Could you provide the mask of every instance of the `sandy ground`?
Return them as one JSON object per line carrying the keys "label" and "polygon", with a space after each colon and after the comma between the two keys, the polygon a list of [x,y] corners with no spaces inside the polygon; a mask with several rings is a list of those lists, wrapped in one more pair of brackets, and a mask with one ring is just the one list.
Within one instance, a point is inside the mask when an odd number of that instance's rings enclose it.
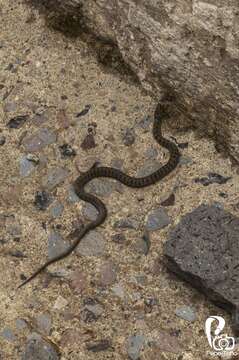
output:
{"label": "sandy ground", "polygon": [[[179,143],[189,142],[189,146],[181,151],[185,161],[167,179],[148,189],[136,190],[118,186],[110,195],[103,198],[109,212],[107,222],[97,230],[107,240],[104,252],[101,256],[81,256],[75,254],[49,268],[50,273],[59,272],[63,275],[58,278],[43,274],[27,286],[17,291],[22,275],[29,275],[47,257],[47,236],[52,229],[57,229],[64,238],[71,231],[77,220],[82,219],[82,202],[71,203],[68,199],[69,186],[79,173],[89,167],[95,158],[105,165],[111,165],[112,161],[121,160],[123,170],[134,175],[148,160],[147,155],[150,148],[158,148],[153,140],[150,132],[137,125],[147,116],[152,116],[155,105],[151,98],[143,94],[139,86],[101,68],[85,43],[78,39],[73,40],[46,28],[44,21],[37,13],[18,2],[17,6],[13,6],[11,0],[3,0],[0,4],[1,21],[0,32],[0,135],[5,136],[6,142],[0,149],[1,182],[0,219],[0,257],[0,332],[10,328],[10,339],[0,336],[0,359],[20,359],[30,334],[36,332],[55,345],[63,359],[128,359],[126,340],[130,335],[141,334],[147,337],[168,333],[184,351],[164,352],[158,347],[145,347],[139,359],[207,359],[209,348],[204,332],[204,324],[207,317],[213,314],[222,315],[229,324],[231,318],[222,310],[215,307],[202,295],[167,272],[162,264],[162,248],[170,229],[179,221],[182,216],[204,202],[208,203],[219,202],[228,210],[236,215],[238,211],[238,176],[229,161],[216,152],[212,142],[199,138],[191,131],[172,131]],[[146,215],[164,200],[173,190],[176,198],[175,205],[166,208],[172,223],[163,229],[151,233],[151,246],[147,256],[136,251],[135,243],[142,235]],[[52,191],[54,199],[64,205],[62,217],[52,218],[49,209],[40,212],[34,205],[34,198],[48,172],[55,167],[68,168],[68,177]],[[37,153],[41,162],[28,177],[19,176],[19,161],[27,153],[23,145],[24,139],[37,132],[43,126],[56,132],[57,140]],[[104,309],[98,321],[84,322],[80,316],[86,298],[96,298]],[[130,216],[136,218],[140,224],[137,229],[118,230],[126,236],[126,241],[121,245],[111,240],[116,231],[114,225],[116,221]],[[234,178],[224,185],[212,185],[207,187],[194,183],[194,178],[205,176],[209,170]],[[117,267],[117,278],[109,285],[102,287],[97,280],[104,265],[110,261]],[[94,137],[97,146],[86,151],[80,147],[92,122],[97,124]],[[196,321],[188,322],[175,315],[176,308],[187,304],[195,310]],[[112,345],[109,349],[95,353],[87,349],[86,344],[101,339],[109,339]],[[30,119],[20,129],[9,129],[6,125],[14,116],[29,114]],[[126,147],[122,140],[122,133],[127,127],[135,129],[135,143]],[[76,157],[62,158],[58,146],[69,143],[77,152]],[[40,327],[37,318],[42,314],[47,314],[51,320],[50,331]],[[83,276],[83,284],[77,292],[71,282],[72,274]],[[31,121],[37,113],[44,113],[47,119],[43,124]],[[163,164],[167,158],[167,152],[160,148],[156,159]],[[64,127],[60,119],[61,109],[65,109],[69,125]],[[116,296],[112,289],[117,283],[124,291],[122,298]],[[88,103],[92,106],[85,116],[75,117]],[[150,298],[158,300],[148,312],[146,302]],[[16,319],[24,319],[27,325],[19,330],[17,326]],[[11,254],[14,249],[20,251],[27,257],[18,257]],[[167,123],[164,127],[166,136],[170,136],[172,130]],[[21,233],[14,236],[14,225]],[[222,192],[227,193],[227,199],[218,195]],[[232,333],[227,325],[227,333]],[[134,281],[139,276],[141,281]]]}

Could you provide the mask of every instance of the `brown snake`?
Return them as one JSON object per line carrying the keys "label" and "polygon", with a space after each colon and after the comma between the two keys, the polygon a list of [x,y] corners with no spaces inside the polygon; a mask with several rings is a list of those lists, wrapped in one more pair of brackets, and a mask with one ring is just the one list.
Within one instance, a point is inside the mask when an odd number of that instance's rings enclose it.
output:
{"label": "brown snake", "polygon": [[161,145],[169,151],[170,155],[168,162],[159,169],[151,174],[140,178],[132,177],[124,173],[117,169],[109,167],[100,167],[94,166],[85,173],[79,176],[75,181],[73,185],[76,193],[81,200],[91,203],[97,209],[98,213],[97,219],[87,224],[81,229],[75,230],[72,234],[77,235],[77,237],[74,241],[65,251],[58,255],[47,261],[40,267],[28,278],[20,284],[19,288],[29,282],[50,265],[68,256],[77,246],[86,234],[100,225],[104,222],[107,216],[107,210],[103,202],[93,195],[85,192],[84,188],[87,183],[93,179],[100,177],[104,177],[116,179],[128,187],[137,188],[142,188],[154,184],[166,176],[175,169],[179,162],[180,154],[176,144],[166,139],[162,135],[161,130],[162,120],[168,117],[167,107],[167,103],[159,103],[156,108],[154,115],[153,134],[154,139]]}

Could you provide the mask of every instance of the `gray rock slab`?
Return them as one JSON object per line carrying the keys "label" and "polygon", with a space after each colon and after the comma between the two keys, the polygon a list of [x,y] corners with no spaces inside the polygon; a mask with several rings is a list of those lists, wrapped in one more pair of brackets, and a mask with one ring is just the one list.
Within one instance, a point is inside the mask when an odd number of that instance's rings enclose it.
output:
{"label": "gray rock slab", "polygon": [[217,305],[229,311],[234,311],[239,301],[239,288],[238,284],[239,274],[239,219],[233,215],[219,207],[214,205],[209,206],[203,204],[183,217],[180,222],[171,232],[165,245],[164,252],[168,269],[191,284],[203,293]]}

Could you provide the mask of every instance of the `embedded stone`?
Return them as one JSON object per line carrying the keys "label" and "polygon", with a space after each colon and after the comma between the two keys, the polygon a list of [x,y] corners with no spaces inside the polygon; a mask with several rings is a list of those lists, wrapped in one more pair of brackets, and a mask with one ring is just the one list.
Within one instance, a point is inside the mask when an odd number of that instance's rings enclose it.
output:
{"label": "embedded stone", "polygon": [[239,290],[238,286],[239,266],[239,219],[230,213],[219,207],[214,204],[210,206],[203,204],[183,217],[180,222],[171,232],[165,245],[164,252],[168,269],[180,277],[188,282],[202,292],[217,305],[230,312],[235,310],[239,301]]}

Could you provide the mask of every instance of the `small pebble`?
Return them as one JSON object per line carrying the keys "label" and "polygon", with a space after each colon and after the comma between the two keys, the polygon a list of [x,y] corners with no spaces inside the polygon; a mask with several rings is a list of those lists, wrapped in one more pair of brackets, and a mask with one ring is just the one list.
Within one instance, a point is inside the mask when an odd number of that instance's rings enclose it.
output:
{"label": "small pebble", "polygon": [[190,165],[194,162],[193,161],[190,157],[182,156],[181,155],[179,163],[182,165]]}
{"label": "small pebble", "polygon": [[126,239],[125,235],[121,233],[117,233],[113,235],[112,235],[111,239],[116,243],[121,244],[125,243]]}
{"label": "small pebble", "polygon": [[111,261],[108,261],[101,266],[100,271],[100,275],[99,284],[104,287],[105,286],[109,286],[113,284],[116,281],[117,277],[117,268],[115,264]]}
{"label": "small pebble", "polygon": [[68,201],[71,203],[76,203],[80,201],[80,200],[74,189],[73,185],[70,185],[68,189]]}
{"label": "small pebble", "polygon": [[58,310],[60,310],[67,306],[68,302],[67,300],[60,295],[61,296],[57,296],[59,297],[57,298],[53,307],[53,309]]}
{"label": "small pebble", "polygon": [[64,205],[57,201],[51,206],[50,211],[50,213],[53,218],[57,218],[61,216],[64,210]]}
{"label": "small pebble", "polygon": [[68,144],[64,144],[60,146],[59,147],[60,151],[62,156],[65,157],[72,157],[76,156],[76,151],[71,147],[72,146]]}
{"label": "small pebble", "polygon": [[80,146],[84,150],[89,150],[96,147],[96,145],[94,137],[92,133],[88,134],[87,134]]}
{"label": "small pebble", "polygon": [[47,118],[46,114],[42,113],[40,114],[35,114],[31,121],[32,121],[32,123],[40,127],[40,126],[48,120],[48,116]]}
{"label": "small pebble", "polygon": [[59,124],[60,128],[65,129],[69,128],[70,124],[69,120],[67,116],[66,111],[65,109],[60,109],[57,114],[57,120]]}
{"label": "small pebble", "polygon": [[149,175],[158,170],[162,165],[161,163],[156,160],[150,160],[146,161],[144,165],[139,169],[137,173],[137,177],[144,177]]}
{"label": "small pebble", "polygon": [[86,309],[92,313],[92,315],[93,313],[95,317],[98,318],[102,315],[104,310],[102,306],[99,304],[95,304],[93,305],[86,305],[85,308]]}
{"label": "small pebble", "polygon": [[52,199],[51,195],[47,192],[43,190],[44,191],[37,191],[36,195],[35,196],[34,205],[40,210],[46,210],[48,206],[49,206],[52,201]]}
{"label": "small pebble", "polygon": [[[62,348],[66,348],[66,347],[70,348],[76,344],[81,342],[82,340],[82,332],[75,328],[75,327],[73,328],[68,328],[65,330],[64,331],[61,337],[60,344]],[[70,314],[69,316],[71,321],[74,317],[72,318]],[[63,360],[67,360],[66,358]]]}
{"label": "small pebble", "polygon": [[83,207],[82,209],[82,213],[85,218],[91,221],[95,221],[96,220],[98,216],[98,212],[96,208],[92,205],[90,203],[86,203]]}
{"label": "small pebble", "polygon": [[55,142],[57,138],[55,133],[47,128],[42,128],[39,130],[34,134],[24,138],[22,142],[22,143],[24,147],[27,152],[34,152],[42,150],[45,147]]}
{"label": "small pebble", "polygon": [[51,343],[49,343],[45,340],[39,335],[35,333],[32,333],[29,337],[27,342],[26,347],[22,355],[21,360],[34,360],[38,359],[45,360],[56,360],[60,359],[60,357]]}
{"label": "small pebble", "polygon": [[169,206],[173,206],[175,203],[175,197],[174,193],[171,193],[166,199],[162,201],[160,205],[163,206],[167,206],[165,207]]}
{"label": "small pebble", "polygon": [[128,337],[126,341],[126,350],[128,355],[131,360],[136,360],[140,359],[141,354],[140,354],[144,347],[146,343],[146,340],[145,336],[141,335],[131,335],[133,336]]}
{"label": "small pebble", "polygon": [[141,119],[137,125],[139,127],[146,131],[149,131],[150,128],[152,123],[153,123],[153,121],[152,117],[148,116],[145,116],[142,120]]}
{"label": "small pebble", "polygon": [[177,144],[180,149],[184,149],[188,148],[189,143],[188,142],[185,142],[181,143],[177,143]]}
{"label": "small pebble", "polygon": [[228,194],[224,192],[220,192],[218,195],[221,197],[226,198],[228,198]]}
{"label": "small pebble", "polygon": [[114,228],[129,229],[135,229],[135,230],[139,229],[140,225],[140,224],[138,220],[134,218],[128,217],[129,218],[117,220],[114,224]]}
{"label": "small pebble", "polygon": [[113,183],[111,180],[107,179],[95,179],[90,182],[90,183],[86,185],[86,190],[94,194],[99,196],[106,197],[110,196],[114,189],[115,191],[116,187],[116,183]]}
{"label": "small pebble", "polygon": [[106,247],[106,241],[104,237],[97,231],[92,231],[84,237],[83,238],[79,244],[76,250],[76,252],[83,256],[101,256],[105,253]]}
{"label": "small pebble", "polygon": [[39,314],[36,319],[38,329],[42,332],[47,335],[49,335],[51,330],[52,324],[52,320],[49,314]]}
{"label": "small pebble", "polygon": [[8,102],[6,103],[5,103],[4,107],[4,111],[7,112],[13,112],[17,110],[17,104],[13,102]]}
{"label": "small pebble", "polygon": [[207,186],[214,183],[220,184],[224,184],[233,177],[230,177],[232,176],[226,177],[216,173],[210,172],[207,177],[197,178],[195,179],[195,183],[200,183],[205,186]]}
{"label": "small pebble", "polygon": [[43,187],[48,190],[52,190],[60,184],[65,181],[69,174],[69,172],[67,169],[59,167],[57,167],[49,170],[48,174],[43,178],[42,183]]}
{"label": "small pebble", "polygon": [[77,118],[84,116],[88,113],[91,107],[91,105],[89,104],[87,105],[86,105],[84,109],[78,113],[76,115]]}
{"label": "small pebble", "polygon": [[137,283],[138,285],[145,286],[147,282],[147,276],[145,274],[141,273],[137,274],[133,277],[132,281],[133,279],[133,282]]}
{"label": "small pebble", "polygon": [[11,119],[10,120],[7,124],[7,126],[8,128],[17,129],[21,128],[24,124],[29,118],[29,115],[21,115],[17,116]]}
{"label": "small pebble", "polygon": [[6,218],[6,232],[10,235],[15,238],[19,238],[21,236],[22,232],[21,226],[15,218],[15,216],[13,215],[11,215]]}
{"label": "small pebble", "polygon": [[83,292],[86,288],[88,283],[86,274],[83,273],[82,270],[76,270],[71,276],[71,280],[70,284],[72,289],[77,293],[79,294]]}
{"label": "small pebble", "polygon": [[135,250],[139,253],[145,255],[147,255],[149,252],[151,243],[150,242],[150,238],[148,232],[144,232],[146,233],[140,238],[136,241],[135,246]]}
{"label": "small pebble", "polygon": [[124,164],[123,160],[122,160],[118,158],[114,158],[116,159],[112,159],[111,164],[112,167],[117,169],[121,170],[123,166],[123,162]]}
{"label": "small pebble", "polygon": [[86,347],[88,351],[97,352],[104,351],[110,348],[111,346],[111,342],[109,340],[105,339],[101,340],[99,340],[94,342],[90,342],[86,344]]}
{"label": "small pebble", "polygon": [[30,154],[30,153],[26,155],[26,158],[27,160],[32,162],[37,165],[38,164],[40,160],[38,156],[34,154]]}
{"label": "small pebble", "polygon": [[96,304],[89,304],[85,305],[81,313],[81,317],[84,322],[89,323],[98,320],[98,318],[102,315],[104,310],[102,306],[98,303],[94,303]]}
{"label": "small pebble", "polygon": [[133,129],[127,128],[125,129],[124,130],[122,136],[123,144],[126,146],[131,146],[135,141],[135,133]]}
{"label": "small pebble", "polygon": [[6,137],[2,135],[0,135],[0,146],[3,146],[6,142]]}
{"label": "small pebble", "polygon": [[52,230],[49,235],[48,238],[48,258],[50,259],[60,254],[66,250],[69,245],[68,246],[68,242],[63,239],[59,233]]}
{"label": "small pebble", "polygon": [[35,164],[31,161],[28,160],[26,156],[23,156],[20,160],[20,167],[19,172],[21,177],[23,177],[23,178],[28,176],[33,172],[35,168]]}
{"label": "small pebble", "polygon": [[152,231],[158,230],[163,228],[170,224],[171,222],[171,220],[166,211],[162,208],[152,210],[147,216],[146,227],[147,230]]}
{"label": "small pebble", "polygon": [[24,258],[26,257],[22,251],[18,250],[10,250],[8,253],[9,255],[17,258]]}
{"label": "small pebble", "polygon": [[176,309],[175,314],[179,317],[189,322],[194,322],[196,319],[196,315],[194,309],[188,306],[183,306],[181,307]]}
{"label": "small pebble", "polygon": [[14,343],[16,341],[16,337],[13,332],[10,328],[4,328],[0,334],[0,336],[9,342]]}
{"label": "small pebble", "polygon": [[145,153],[145,157],[148,159],[156,160],[155,159],[157,158],[158,154],[158,150],[155,148],[151,147],[147,149],[146,149]]}
{"label": "small pebble", "polygon": [[17,319],[16,319],[15,323],[16,327],[18,330],[22,330],[27,327],[27,322],[23,319],[19,318]]}
{"label": "small pebble", "polygon": [[125,297],[125,292],[123,287],[119,284],[115,284],[111,289],[111,290],[115,296],[119,297],[120,299],[124,299]]}

